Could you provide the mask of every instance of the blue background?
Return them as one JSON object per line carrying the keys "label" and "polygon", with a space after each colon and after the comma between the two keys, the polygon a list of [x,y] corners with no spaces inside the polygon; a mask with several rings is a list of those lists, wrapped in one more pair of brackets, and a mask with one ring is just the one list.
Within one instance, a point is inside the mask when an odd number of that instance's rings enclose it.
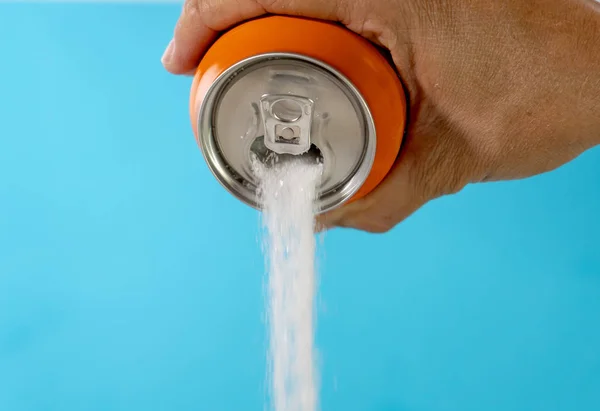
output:
{"label": "blue background", "polygon": [[[194,141],[186,115],[190,78],[173,77],[164,72],[159,61],[179,12],[179,5],[0,5],[0,411],[187,410],[263,410],[265,399],[265,329],[263,321],[263,260],[258,241],[258,215],[225,192],[211,176]],[[321,248],[318,332],[323,410],[430,411],[600,411],[600,151],[599,147],[553,173],[518,182],[487,184],[470,187],[460,194],[431,203],[391,233],[381,236],[338,230],[327,235]]]}

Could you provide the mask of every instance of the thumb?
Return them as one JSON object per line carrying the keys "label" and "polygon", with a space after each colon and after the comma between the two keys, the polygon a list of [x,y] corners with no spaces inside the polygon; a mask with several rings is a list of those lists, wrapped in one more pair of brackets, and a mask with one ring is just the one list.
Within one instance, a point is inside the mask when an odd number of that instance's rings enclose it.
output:
{"label": "thumb", "polygon": [[381,184],[372,192],[363,198],[337,209],[317,217],[317,224],[321,230],[337,227],[353,228],[373,233],[382,233],[387,232],[426,203],[428,199],[424,197],[414,179],[414,164],[407,152],[403,152],[396,162],[395,166]]}

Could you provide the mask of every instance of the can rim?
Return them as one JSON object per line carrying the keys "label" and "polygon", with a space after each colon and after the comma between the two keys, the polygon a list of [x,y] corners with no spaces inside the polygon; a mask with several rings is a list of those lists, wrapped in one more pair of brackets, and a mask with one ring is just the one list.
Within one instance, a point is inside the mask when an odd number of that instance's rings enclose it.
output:
{"label": "can rim", "polygon": [[213,115],[216,103],[223,86],[237,72],[251,65],[267,60],[285,59],[302,61],[316,66],[331,74],[342,84],[355,100],[364,117],[366,136],[366,142],[363,152],[362,160],[355,169],[352,175],[347,178],[338,189],[321,192],[318,188],[315,202],[316,214],[322,214],[346,203],[358,192],[367,179],[375,160],[376,146],[376,131],[373,117],[366,101],[360,92],[348,78],[335,68],[321,61],[302,54],[283,52],[270,52],[255,55],[244,59],[229,67],[219,74],[208,88],[197,114],[198,134],[198,139],[202,154],[211,172],[223,188],[243,203],[258,210],[262,210],[262,206],[259,200],[258,189],[252,182],[248,181],[241,182],[236,176],[237,172],[229,166],[220,152],[213,130]]}

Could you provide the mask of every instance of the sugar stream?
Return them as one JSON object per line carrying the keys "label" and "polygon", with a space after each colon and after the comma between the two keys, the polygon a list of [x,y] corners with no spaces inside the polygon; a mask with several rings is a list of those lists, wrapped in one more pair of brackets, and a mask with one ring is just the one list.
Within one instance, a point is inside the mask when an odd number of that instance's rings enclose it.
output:
{"label": "sugar stream", "polygon": [[260,195],[263,206],[264,245],[268,274],[269,366],[269,376],[273,411],[315,411],[317,407],[317,394],[314,349],[314,324],[315,264],[314,205],[316,186],[321,174],[321,166],[297,159],[276,164],[269,167],[255,164],[255,169],[261,180]]}

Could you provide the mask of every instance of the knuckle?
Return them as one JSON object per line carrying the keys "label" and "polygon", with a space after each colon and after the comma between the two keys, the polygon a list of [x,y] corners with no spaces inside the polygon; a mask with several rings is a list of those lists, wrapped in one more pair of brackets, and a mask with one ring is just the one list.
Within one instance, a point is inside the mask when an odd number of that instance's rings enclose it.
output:
{"label": "knuckle", "polygon": [[384,233],[389,231],[393,229],[398,223],[398,219],[394,215],[388,214],[381,214],[374,220],[375,226],[379,233]]}
{"label": "knuckle", "polygon": [[199,17],[204,19],[211,20],[211,16],[216,16],[223,12],[223,9],[225,5],[222,0],[185,0],[184,11],[189,15],[195,15]]}
{"label": "knuckle", "polygon": [[455,194],[459,192],[470,182],[471,168],[475,163],[467,145],[459,141],[451,135],[442,135],[432,144],[415,165],[411,172],[412,185],[418,193],[424,197],[424,200],[430,200],[441,196]]}
{"label": "knuckle", "polygon": [[268,11],[272,11],[278,9],[280,9],[286,7],[288,2],[283,1],[279,0],[257,0],[257,2],[264,10]]}
{"label": "knuckle", "polygon": [[396,223],[392,218],[386,218],[379,217],[375,218],[367,219],[363,219],[356,221],[351,222],[345,226],[363,231],[374,234],[382,234],[386,233],[390,231],[395,227]]}
{"label": "knuckle", "polygon": [[368,232],[372,234],[384,234],[390,231],[394,228],[394,225],[390,225],[383,223],[377,223],[373,222],[375,223],[371,223],[363,229],[363,230]]}
{"label": "knuckle", "polygon": [[201,6],[205,3],[201,0],[185,0],[183,8],[183,13],[189,16],[200,14],[201,10]]}

